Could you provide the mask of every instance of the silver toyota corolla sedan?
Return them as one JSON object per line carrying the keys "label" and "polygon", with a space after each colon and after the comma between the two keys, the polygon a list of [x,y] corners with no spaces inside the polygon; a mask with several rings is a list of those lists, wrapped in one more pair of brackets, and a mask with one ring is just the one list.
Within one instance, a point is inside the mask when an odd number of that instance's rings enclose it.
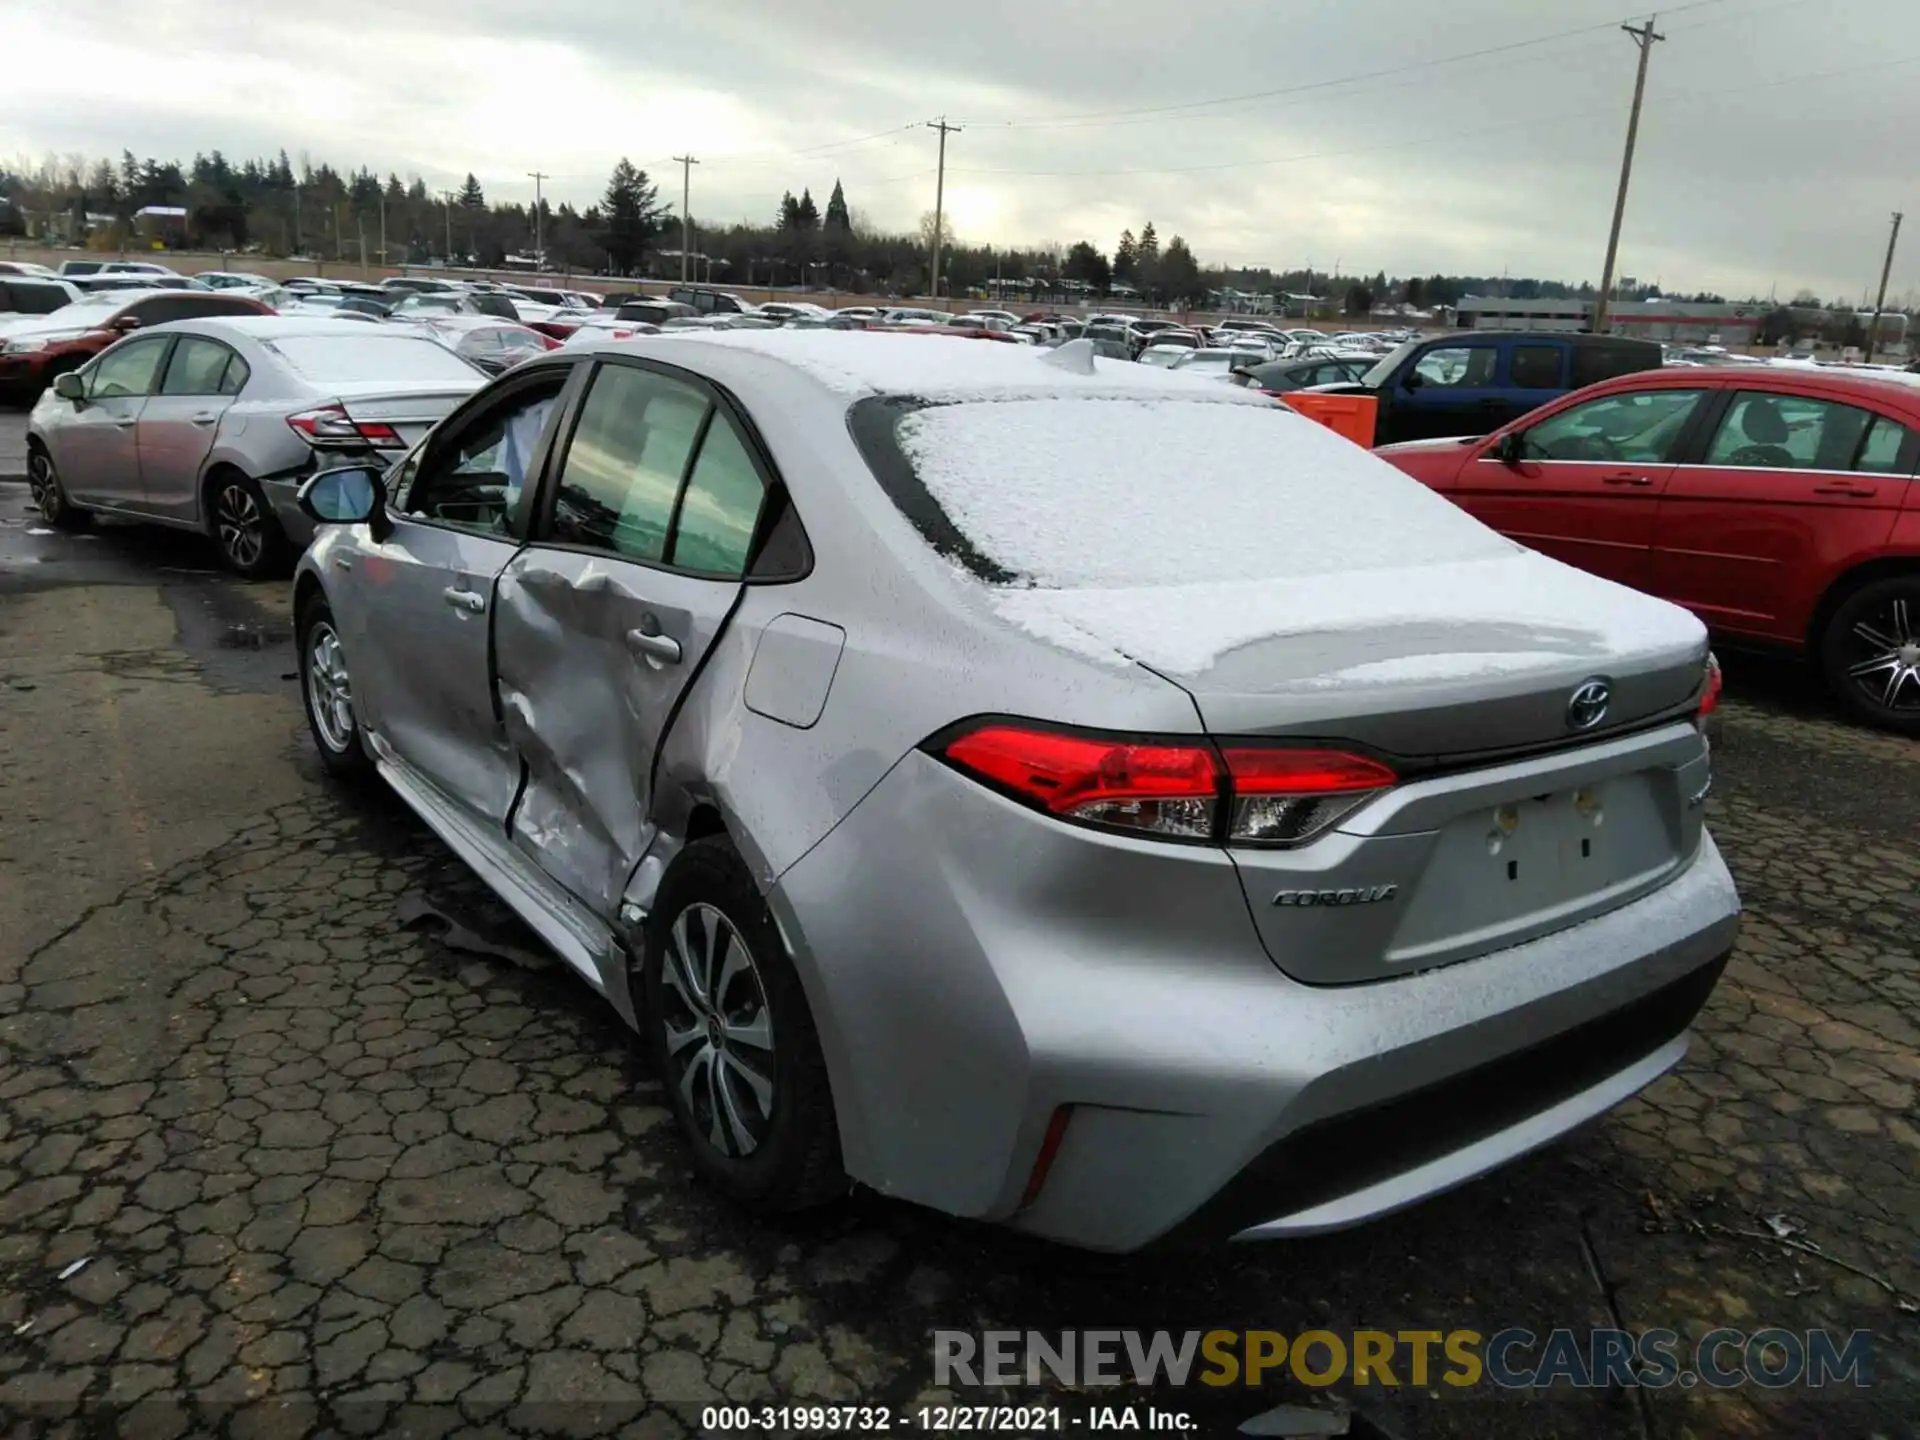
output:
{"label": "silver toyota corolla sedan", "polygon": [[304,694],[318,750],[336,773],[380,775],[645,1038],[699,1169],[730,1196],[767,1208],[818,1202],[850,1184],[1103,1250],[1188,1238],[1293,1236],[1353,1225],[1469,1179],[1602,1113],[1674,1065],[1734,939],[1739,901],[1702,819],[1710,768],[1699,720],[1714,698],[1703,628],[1684,612],[1522,550],[1349,442],[1251,392],[1129,364],[942,335],[756,331],[564,349],[516,368],[461,407],[387,475],[347,468],[309,481],[302,501],[325,526],[298,568],[294,596]]}
{"label": "silver toyota corolla sedan", "polygon": [[329,318],[263,315],[181,321],[149,327],[109,348],[77,372],[59,376],[33,409],[28,426],[28,477],[33,499],[46,522],[71,529],[99,512],[212,534],[227,565],[244,576],[270,573],[311,538],[311,525],[296,503],[297,485],[318,469],[351,458],[398,455],[484,382],[484,374],[431,339]]}

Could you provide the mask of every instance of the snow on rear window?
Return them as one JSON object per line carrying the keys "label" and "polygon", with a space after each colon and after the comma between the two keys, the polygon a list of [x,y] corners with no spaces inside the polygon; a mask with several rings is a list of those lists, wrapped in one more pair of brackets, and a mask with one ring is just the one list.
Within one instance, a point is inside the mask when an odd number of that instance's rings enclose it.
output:
{"label": "snow on rear window", "polygon": [[1127,588],[1288,579],[1377,567],[1428,565],[1508,556],[1516,548],[1419,483],[1318,424],[1271,405],[1238,406],[1163,398],[1130,400],[1068,398],[965,403],[923,408],[900,419],[894,435],[921,482],[976,551],[1024,583],[1047,588]]}
{"label": "snow on rear window", "polygon": [[476,378],[475,369],[438,343],[426,339],[376,333],[367,335],[314,335],[279,338],[265,344],[304,378],[323,383],[358,381],[460,381],[470,383]]}

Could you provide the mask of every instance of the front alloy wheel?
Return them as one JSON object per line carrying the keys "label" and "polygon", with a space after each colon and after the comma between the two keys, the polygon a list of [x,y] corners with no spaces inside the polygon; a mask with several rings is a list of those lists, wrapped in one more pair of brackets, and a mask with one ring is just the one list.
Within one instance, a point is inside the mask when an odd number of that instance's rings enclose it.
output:
{"label": "front alloy wheel", "polygon": [[317,737],[326,750],[337,756],[345,756],[357,741],[350,679],[337,635],[329,621],[319,621],[310,628],[306,647],[308,704]]}
{"label": "front alloy wheel", "polygon": [[753,1154],[766,1140],[775,1104],[775,1045],[765,991],[750,946],[724,914],[710,904],[696,903],[683,910],[669,929],[663,959],[660,1014],[670,1083],[677,1092],[695,1131],[722,1156],[736,1160]]}
{"label": "front alloy wheel", "polygon": [[1920,576],[1896,576],[1866,586],[1838,607],[1828,628],[1823,657],[1830,687],[1843,705],[1865,722],[1908,734],[1920,734]]}

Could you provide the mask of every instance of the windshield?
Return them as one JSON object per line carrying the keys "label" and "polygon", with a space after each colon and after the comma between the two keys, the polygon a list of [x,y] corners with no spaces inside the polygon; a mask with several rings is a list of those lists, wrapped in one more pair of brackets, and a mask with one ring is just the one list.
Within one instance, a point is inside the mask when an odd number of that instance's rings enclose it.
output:
{"label": "windshield", "polygon": [[1360,382],[1370,388],[1383,388],[1403,362],[1413,354],[1422,342],[1414,340],[1405,343],[1383,357],[1362,376]]}
{"label": "windshield", "polygon": [[405,336],[373,333],[364,335],[322,335],[290,336],[263,343],[302,377],[322,384],[371,381],[474,381],[475,369],[448,349],[433,341]]}
{"label": "windshield", "polygon": [[124,292],[95,292],[34,318],[36,328],[69,327],[79,329],[91,328],[101,323],[103,317],[116,311],[127,303]]}

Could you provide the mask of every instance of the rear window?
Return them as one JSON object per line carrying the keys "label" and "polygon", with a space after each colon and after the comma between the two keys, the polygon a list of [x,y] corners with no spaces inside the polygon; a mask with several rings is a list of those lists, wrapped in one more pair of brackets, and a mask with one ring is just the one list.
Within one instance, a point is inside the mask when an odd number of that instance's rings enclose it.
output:
{"label": "rear window", "polygon": [[1660,367],[1663,361],[1658,345],[1635,345],[1597,344],[1575,346],[1572,358],[1570,388],[1577,389],[1617,376]]}
{"label": "rear window", "polygon": [[324,335],[292,336],[265,342],[265,346],[306,379],[322,383],[405,380],[473,382],[477,370],[445,347],[430,340],[374,333],[365,335]]}
{"label": "rear window", "polygon": [[850,414],[851,430],[883,489],[930,544],[988,582],[1066,589],[1133,588],[1284,579],[1381,567],[1501,557],[1515,548],[1422,484],[1316,423],[1274,406],[1199,400],[1059,398],[934,404],[895,396],[860,401]]}
{"label": "rear window", "polygon": [[70,304],[68,293],[63,287],[20,280],[9,280],[0,276],[0,310],[16,313],[38,315],[50,314]]}

